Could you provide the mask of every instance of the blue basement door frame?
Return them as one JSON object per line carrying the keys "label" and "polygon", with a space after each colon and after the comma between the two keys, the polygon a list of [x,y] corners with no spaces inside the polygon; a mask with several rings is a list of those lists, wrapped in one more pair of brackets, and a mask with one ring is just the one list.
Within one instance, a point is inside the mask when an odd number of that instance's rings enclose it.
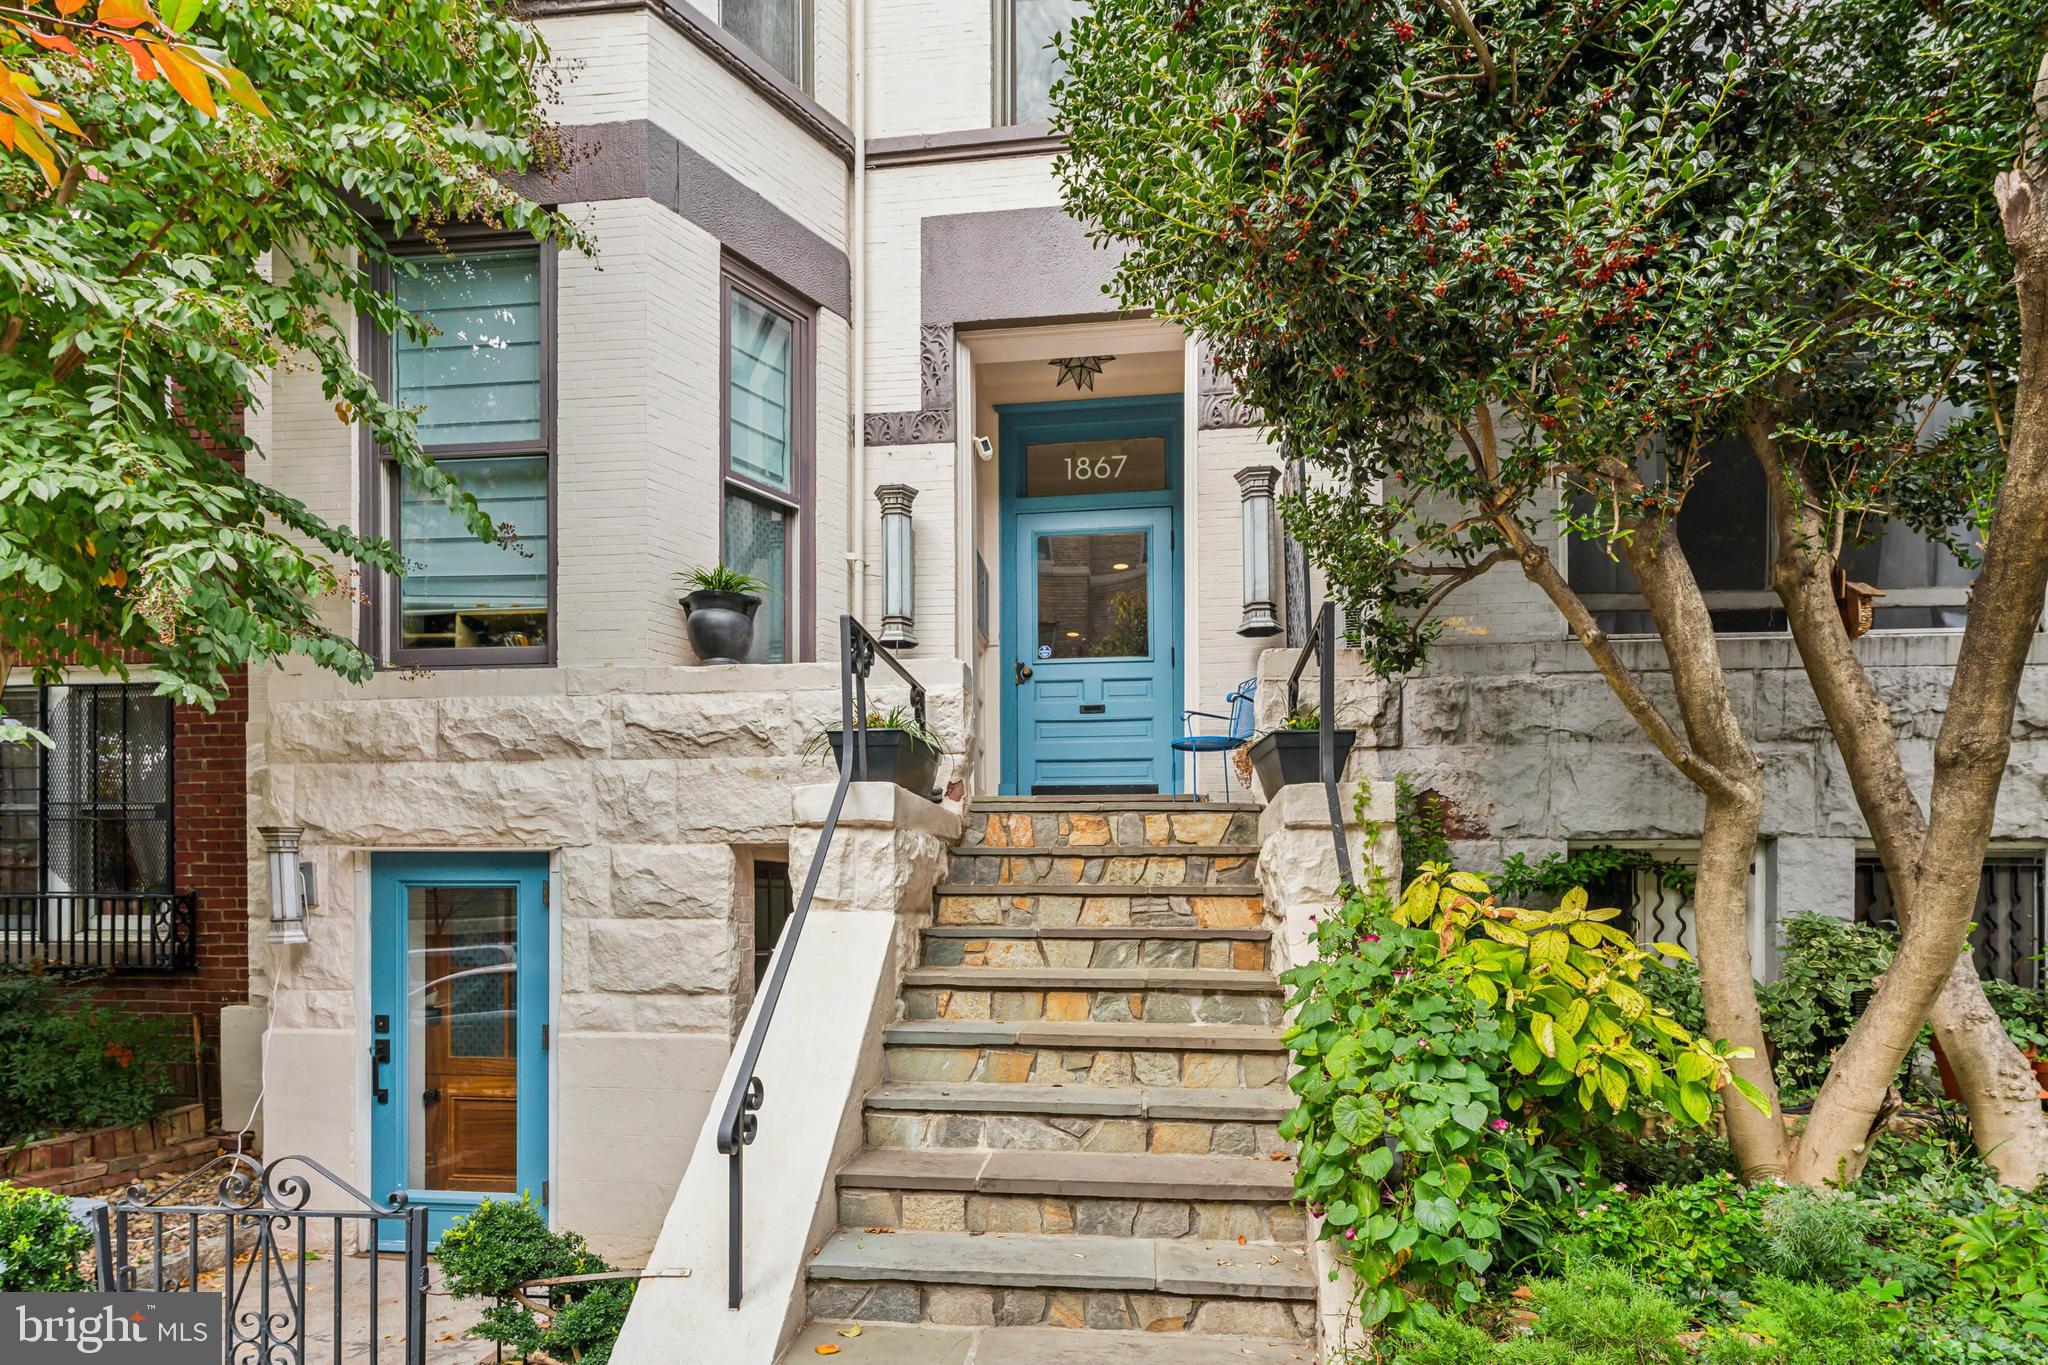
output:
{"label": "blue basement door frame", "polygon": [[[372,1021],[371,1064],[365,1070],[371,1086],[373,1192],[381,1198],[402,1190],[410,1202],[429,1209],[429,1243],[436,1245],[448,1226],[487,1198],[514,1199],[527,1194],[539,1205],[547,1203],[548,1143],[550,1108],[545,1034],[550,1005],[549,926],[546,902],[547,854],[522,852],[446,853],[374,853],[371,880]],[[411,1103],[427,1079],[419,1062],[428,1044],[413,1013],[426,1002],[412,1000],[412,939],[409,902],[414,888],[505,889],[513,895],[515,938],[513,998],[516,1129],[515,1189],[486,1191],[430,1188],[412,1182],[413,1126],[428,1121]],[[388,1040],[388,1051],[379,1058],[379,1045]]]}
{"label": "blue basement door frame", "polygon": [[[1149,788],[1166,795],[1177,792],[1181,774],[1170,749],[1183,707],[1181,509],[1184,476],[1182,398],[1175,394],[997,405],[1000,446],[999,497],[1002,648],[997,685],[1002,688],[1002,793],[1029,794],[1030,743],[1021,733],[1020,687],[1013,672],[1018,662],[1036,663],[1036,623],[1022,620],[1034,593],[1030,536],[1057,526],[1058,514],[1072,514],[1072,529],[1078,533],[1106,527],[1100,515],[1154,523],[1129,515],[1156,509],[1164,536],[1153,536],[1150,614],[1164,625],[1157,637],[1164,650],[1155,677],[1159,705],[1153,721],[1158,758]],[[1043,497],[1025,497],[1025,448],[1029,444],[1128,438],[1160,435],[1166,442],[1166,487],[1151,491]],[[1108,782],[1060,784],[1078,795],[1083,789],[1128,791],[1132,786]],[[1116,717],[1108,716],[1106,728],[1115,728]]]}

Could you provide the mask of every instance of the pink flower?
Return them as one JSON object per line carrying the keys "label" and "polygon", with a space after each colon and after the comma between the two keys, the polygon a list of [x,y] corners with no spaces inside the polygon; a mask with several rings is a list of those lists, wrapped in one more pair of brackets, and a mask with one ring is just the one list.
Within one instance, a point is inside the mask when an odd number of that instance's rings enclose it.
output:
{"label": "pink flower", "polygon": [[1374,943],[1380,941],[1380,936],[1373,933],[1368,933],[1362,936],[1362,941],[1368,943]]}
{"label": "pink flower", "polygon": [[1496,1132],[1505,1132],[1511,1127],[1510,1123],[1504,1118],[1495,1118],[1490,1122],[1489,1127]]}
{"label": "pink flower", "polygon": [[1346,1241],[1355,1241],[1357,1238],[1357,1229],[1354,1227],[1345,1230],[1344,1236]]}

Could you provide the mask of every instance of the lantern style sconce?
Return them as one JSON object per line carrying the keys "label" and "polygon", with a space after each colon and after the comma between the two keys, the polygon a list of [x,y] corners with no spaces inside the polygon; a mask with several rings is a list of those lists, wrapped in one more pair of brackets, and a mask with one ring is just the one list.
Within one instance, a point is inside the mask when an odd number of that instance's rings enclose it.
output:
{"label": "lantern style sconce", "polygon": [[295,826],[267,826],[258,828],[264,842],[270,883],[270,941],[280,943],[308,943],[304,920],[306,909],[317,904],[313,865],[300,859],[299,852],[304,828]]}
{"label": "lantern style sconce", "polygon": [[1241,528],[1243,575],[1243,615],[1237,634],[1257,639],[1281,633],[1274,587],[1274,499],[1280,470],[1270,465],[1242,468],[1235,476],[1241,490]]}
{"label": "lantern style sconce", "polygon": [[880,643],[893,649],[915,648],[917,642],[913,633],[914,601],[914,556],[911,508],[919,490],[901,483],[878,486],[874,492],[881,506],[883,563]]}

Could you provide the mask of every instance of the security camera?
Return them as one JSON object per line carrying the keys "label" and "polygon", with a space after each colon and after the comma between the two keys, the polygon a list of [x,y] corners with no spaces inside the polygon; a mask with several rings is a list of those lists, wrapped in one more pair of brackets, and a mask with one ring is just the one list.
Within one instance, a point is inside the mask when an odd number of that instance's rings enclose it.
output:
{"label": "security camera", "polygon": [[975,435],[974,440],[974,446],[979,459],[986,462],[992,460],[994,455],[993,445],[990,439],[983,435]]}

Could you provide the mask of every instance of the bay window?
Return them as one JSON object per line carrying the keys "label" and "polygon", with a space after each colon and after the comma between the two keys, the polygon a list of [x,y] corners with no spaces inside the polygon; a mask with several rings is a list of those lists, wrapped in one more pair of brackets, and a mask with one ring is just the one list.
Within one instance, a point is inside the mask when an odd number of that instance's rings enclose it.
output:
{"label": "bay window", "polygon": [[719,25],[765,61],[771,68],[798,87],[809,90],[809,5],[806,0],[715,0]]}

